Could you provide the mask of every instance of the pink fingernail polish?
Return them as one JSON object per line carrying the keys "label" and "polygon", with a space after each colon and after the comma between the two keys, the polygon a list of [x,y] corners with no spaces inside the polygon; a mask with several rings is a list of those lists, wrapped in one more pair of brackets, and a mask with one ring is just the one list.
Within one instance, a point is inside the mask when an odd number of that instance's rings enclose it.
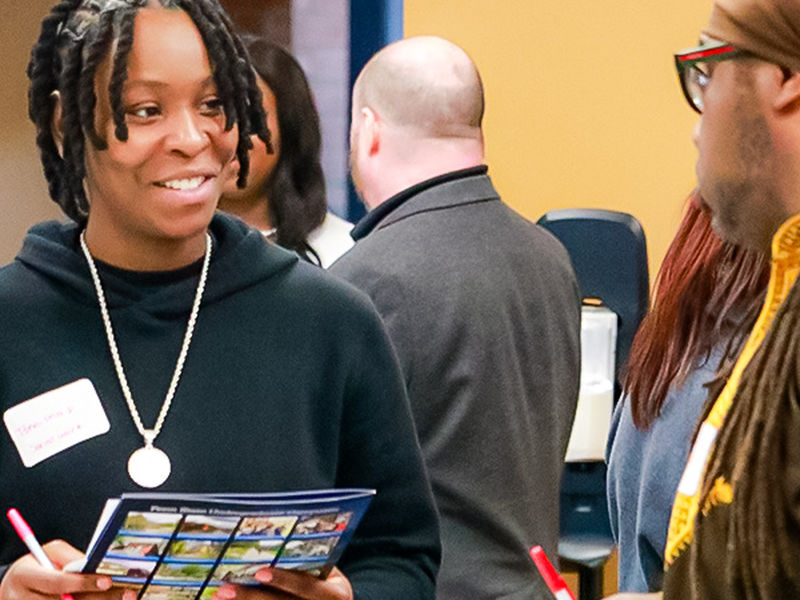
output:
{"label": "pink fingernail polish", "polygon": [[273,575],[272,570],[267,568],[268,569],[263,569],[256,572],[255,577],[259,582],[264,583],[270,583],[273,579]]}
{"label": "pink fingernail polish", "polygon": [[98,578],[96,582],[97,588],[104,591],[110,589],[112,585],[112,582],[110,578],[104,578]]}

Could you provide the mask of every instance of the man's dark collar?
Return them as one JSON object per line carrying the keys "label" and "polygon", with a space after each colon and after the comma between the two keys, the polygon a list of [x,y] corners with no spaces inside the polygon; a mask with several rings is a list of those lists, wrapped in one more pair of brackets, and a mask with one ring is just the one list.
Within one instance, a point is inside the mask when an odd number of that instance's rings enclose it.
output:
{"label": "man's dark collar", "polygon": [[471,176],[487,174],[488,170],[488,165],[480,165],[443,174],[418,183],[396,194],[366,214],[353,228],[350,233],[351,237],[357,241],[370,233],[384,217],[411,198],[423,191],[440,184]]}

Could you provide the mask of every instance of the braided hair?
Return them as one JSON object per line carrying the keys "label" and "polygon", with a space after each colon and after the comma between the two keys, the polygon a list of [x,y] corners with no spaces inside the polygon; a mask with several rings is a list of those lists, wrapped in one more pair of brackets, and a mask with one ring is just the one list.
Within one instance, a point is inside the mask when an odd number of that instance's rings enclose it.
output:
{"label": "braided hair", "polygon": [[[729,514],[729,534],[725,556],[724,576],[729,582],[739,578],[747,599],[800,598],[800,573],[797,567],[797,558],[800,553],[800,526],[789,515],[796,514],[798,504],[797,483],[800,478],[800,350],[800,286],[794,285],[776,315],[772,327],[745,370],[709,461],[703,480],[700,498],[708,498],[717,478],[724,477],[731,482],[735,498]],[[724,378],[710,390],[712,398],[718,396],[725,384]],[[699,551],[690,555],[691,569],[698,569]],[[706,406],[704,420],[713,407],[713,402]]]}
{"label": "braided hair", "polygon": [[[238,126],[237,156],[240,166],[236,186],[245,187],[249,165],[250,135],[257,134],[271,148],[261,97],[246,49],[235,33],[230,19],[216,0],[61,0],[42,22],[40,35],[32,50],[27,72],[30,82],[28,97],[30,118],[36,127],[36,140],[51,197],[71,219],[84,224],[90,208],[82,184],[86,174],[85,147],[87,140],[98,150],[107,149],[107,142],[95,131],[94,116],[96,101],[94,80],[97,69],[113,50],[110,81],[108,90],[116,139],[125,142],[128,137],[122,95],[127,73],[127,59],[133,43],[135,17],[139,9],[157,3],[165,8],[176,8],[185,11],[198,29],[208,53],[216,86],[225,111],[225,130]],[[56,92],[61,97],[63,138],[60,151],[52,132]]]}

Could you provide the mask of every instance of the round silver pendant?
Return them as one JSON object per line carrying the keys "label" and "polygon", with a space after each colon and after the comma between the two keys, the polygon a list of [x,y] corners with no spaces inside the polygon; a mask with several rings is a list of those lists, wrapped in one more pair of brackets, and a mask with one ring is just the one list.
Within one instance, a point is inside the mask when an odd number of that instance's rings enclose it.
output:
{"label": "round silver pendant", "polygon": [[128,472],[132,480],[140,486],[146,488],[154,488],[159,486],[166,481],[171,471],[171,465],[168,456],[161,450],[152,446],[145,446],[134,451],[131,455],[128,462]]}

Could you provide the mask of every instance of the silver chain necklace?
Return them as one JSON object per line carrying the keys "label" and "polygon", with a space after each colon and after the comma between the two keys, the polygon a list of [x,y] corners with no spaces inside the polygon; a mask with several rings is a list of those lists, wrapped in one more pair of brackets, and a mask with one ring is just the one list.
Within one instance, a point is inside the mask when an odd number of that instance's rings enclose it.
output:
{"label": "silver chain necklace", "polygon": [[169,458],[164,452],[153,445],[162,428],[180,379],[186,357],[192,338],[207,278],[211,253],[211,236],[206,232],[205,252],[199,281],[183,341],[170,384],[153,429],[145,429],[135,404],[124,372],[98,271],[86,243],[85,230],[80,233],[80,244],[91,274],[99,304],[108,344],[122,392],[135,425],[144,441],[144,446],[134,451],[128,460],[128,472],[132,480],[142,487],[151,488],[157,487],[164,483],[170,474],[171,466]]}

